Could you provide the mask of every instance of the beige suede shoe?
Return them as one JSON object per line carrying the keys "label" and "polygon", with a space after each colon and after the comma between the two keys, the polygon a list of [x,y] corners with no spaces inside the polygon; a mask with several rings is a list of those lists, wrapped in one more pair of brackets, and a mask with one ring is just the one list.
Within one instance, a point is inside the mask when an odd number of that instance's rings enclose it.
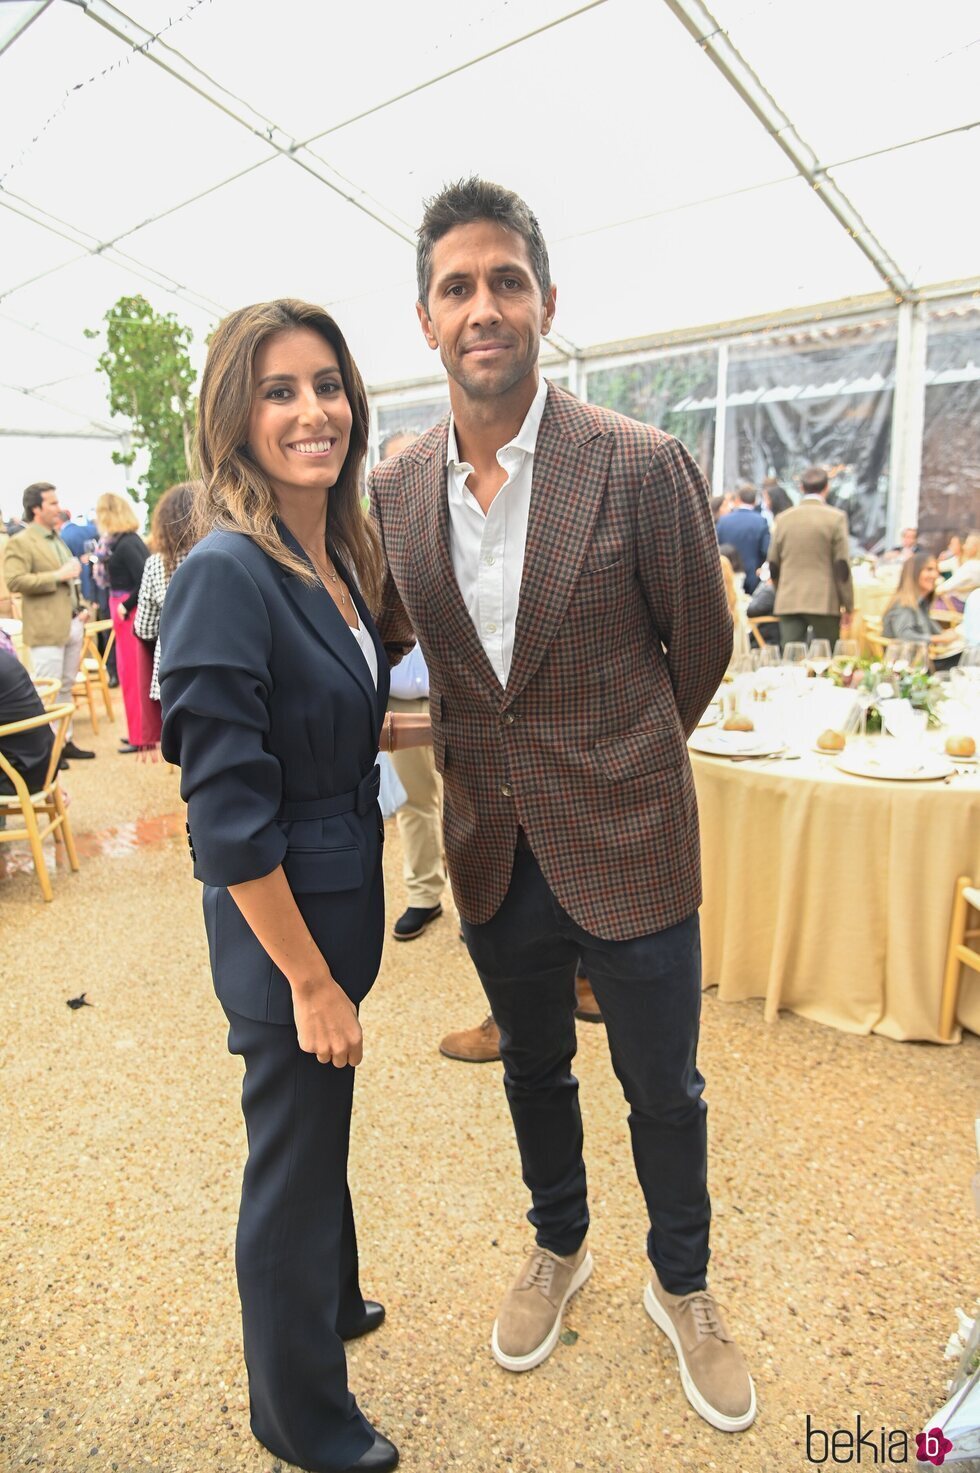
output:
{"label": "beige suede shoe", "polygon": [[480,1063],[500,1060],[499,1044],[500,1038],[499,1030],[491,1015],[486,1018],[483,1023],[475,1027],[452,1033],[443,1038],[439,1046],[439,1051],[446,1057],[459,1061]]}
{"label": "beige suede shoe", "polygon": [[644,1305],[649,1315],[670,1340],[676,1352],[683,1389],[690,1403],[702,1418],[717,1429],[728,1432],[742,1431],[750,1426],[756,1415],[755,1389],[741,1352],[727,1331],[719,1309],[708,1290],[678,1296],[666,1292],[653,1270],[652,1281],[644,1291]]}
{"label": "beige suede shoe", "polygon": [[546,1249],[535,1247],[505,1296],[492,1332],[491,1346],[495,1361],[504,1368],[514,1372],[527,1371],[537,1366],[551,1354],[560,1334],[564,1307],[569,1298],[583,1285],[592,1273],[593,1260],[584,1241],[577,1253],[569,1257],[561,1257]]}

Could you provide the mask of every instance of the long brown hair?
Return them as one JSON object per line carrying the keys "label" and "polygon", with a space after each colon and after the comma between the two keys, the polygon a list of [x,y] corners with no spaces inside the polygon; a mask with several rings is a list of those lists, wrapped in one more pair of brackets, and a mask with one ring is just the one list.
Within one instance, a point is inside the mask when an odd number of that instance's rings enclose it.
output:
{"label": "long brown hair", "polygon": [[927,564],[936,562],[935,556],[930,553],[918,553],[907,559],[903,566],[897,588],[885,612],[894,607],[918,608],[925,600],[926,609],[930,608],[937,589],[928,595],[923,595],[919,587],[919,577]]}
{"label": "long brown hair", "polygon": [[177,565],[195,543],[198,533],[196,510],[197,498],[204,492],[201,481],[178,483],[164,492],[154,509],[151,526],[153,549],[162,556],[165,579],[168,583]]}
{"label": "long brown hair", "polygon": [[246,440],[253,394],[253,364],[260,345],[274,333],[297,328],[312,328],[334,348],[353,417],[348,453],[328,499],[327,541],[355,577],[370,609],[376,610],[380,601],[383,561],[378,533],[361,506],[361,474],[369,442],[369,415],[365,387],[339,327],[322,308],[296,299],[281,299],[242,308],[226,317],[212,334],[200,392],[197,448],[204,489],[198,500],[198,520],[201,536],[214,529],[244,532],[281,566],[311,585],[317,580],[309,564],[294,554],[284,542],[277,526],[277,505],[271,484],[250,453]]}

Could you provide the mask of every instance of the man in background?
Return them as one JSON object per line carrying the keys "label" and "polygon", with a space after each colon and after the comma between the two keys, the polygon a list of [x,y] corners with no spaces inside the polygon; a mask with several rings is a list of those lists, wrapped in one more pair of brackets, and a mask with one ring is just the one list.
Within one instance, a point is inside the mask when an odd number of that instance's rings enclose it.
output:
{"label": "man in background", "polygon": [[716,529],[719,545],[730,544],[737,549],[745,572],[744,589],[746,594],[752,594],[759,583],[758,572],[765,561],[770,539],[769,528],[758,507],[758,494],[755,485],[744,483],[738,487],[736,505],[732,510],[720,516],[716,524]]}
{"label": "man in background", "polygon": [[[39,678],[53,677],[59,680],[58,704],[72,703],[74,682],[81,662],[83,627],[89,612],[81,608],[79,584],[81,565],[58,533],[62,520],[56,488],[49,483],[39,482],[28,486],[23,495],[26,528],[8,541],[4,551],[4,576],[10,592],[22,596],[23,645],[29,649],[33,674]],[[69,738],[62,749],[65,760],[91,759],[95,753],[76,746],[69,729]]]}
{"label": "man in background", "polygon": [[[442,829],[442,781],[435,767],[432,745],[392,752],[391,763],[408,797],[396,815],[403,852],[403,871],[408,907],[394,924],[392,935],[396,941],[410,941],[420,937],[427,926],[442,914],[441,898],[446,884]],[[392,669],[389,708],[393,713],[429,711],[429,676],[421,650],[417,644],[406,658]],[[386,437],[381,446],[381,460],[400,453],[418,439],[415,431],[402,431]]]}
{"label": "man in background", "polygon": [[69,510],[61,508],[62,524],[60,530],[61,537],[71,552],[79,561],[81,565],[80,583],[82,599],[86,605],[98,604],[98,591],[95,585],[89,556],[92,546],[98,539],[98,531],[93,521],[73,521]]}
{"label": "man in background", "polygon": [[832,644],[839,638],[841,612],[853,610],[853,588],[849,558],[849,528],[846,513],[827,506],[828,476],[822,467],[809,467],[801,477],[802,502],[776,516],[769,554],[770,573],[776,590],[774,610],[779,620],[781,644],[812,638],[826,639]]}

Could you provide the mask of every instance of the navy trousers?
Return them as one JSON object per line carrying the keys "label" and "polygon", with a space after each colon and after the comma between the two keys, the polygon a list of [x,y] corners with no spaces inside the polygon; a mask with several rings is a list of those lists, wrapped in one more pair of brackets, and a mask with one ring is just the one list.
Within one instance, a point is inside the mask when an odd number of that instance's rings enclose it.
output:
{"label": "navy trousers", "polygon": [[603,940],[582,929],[565,912],[550,889],[531,850],[522,842],[517,849],[509,890],[496,914],[483,925],[462,924],[467,944],[500,1031],[505,1087],[532,1206],[529,1215],[539,1245],[565,1257],[575,1252],[586,1235],[589,1219],[578,1085],[571,1068],[576,1049],[574,977],[580,956],[605,1021],[613,1066],[630,1107],[629,1121],[636,1171],[649,1214],[648,1254],[666,1290],[680,1295],[705,1287],[709,1252],[710,1206],[706,1178],[707,1138],[704,1081],[695,1064],[700,1012],[700,940],[697,914],[661,932],[624,941]]}
{"label": "navy trousers", "polygon": [[343,1329],[355,1326],[365,1310],[359,1284],[354,1220],[346,1173],[355,1069],[322,1064],[299,1048],[294,1026],[253,1021],[228,1010],[230,1051],[245,1061],[242,1107],[249,1142],[235,1250],[253,1433],[275,1455],[314,1473],[332,1473],[349,1467],[372,1445],[373,1434],[348,1388]]}

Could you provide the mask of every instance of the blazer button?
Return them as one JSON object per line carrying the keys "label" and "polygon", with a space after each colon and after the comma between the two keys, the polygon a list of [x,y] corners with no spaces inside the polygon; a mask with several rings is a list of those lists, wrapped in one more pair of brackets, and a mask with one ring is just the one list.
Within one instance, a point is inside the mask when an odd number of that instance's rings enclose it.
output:
{"label": "blazer button", "polygon": [[503,796],[509,798],[513,796],[513,789],[511,783],[505,782],[500,785],[500,791]]}
{"label": "blazer button", "polygon": [[502,717],[503,723],[507,725],[513,725],[516,719],[516,713],[509,711]]}

